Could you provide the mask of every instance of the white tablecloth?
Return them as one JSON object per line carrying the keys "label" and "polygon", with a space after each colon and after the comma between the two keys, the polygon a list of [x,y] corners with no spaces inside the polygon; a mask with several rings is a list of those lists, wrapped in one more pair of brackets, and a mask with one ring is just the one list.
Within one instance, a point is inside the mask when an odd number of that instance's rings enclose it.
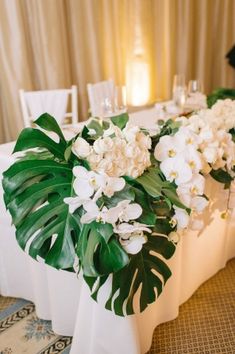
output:
{"label": "white tablecloth", "polygon": [[[154,328],[159,324],[177,318],[179,305],[186,301],[200,285],[212,276],[220,269],[224,267],[228,259],[235,257],[235,214],[228,220],[220,219],[220,213],[226,208],[227,194],[219,183],[209,180],[207,194],[213,197],[213,204],[211,208],[211,215],[208,211],[204,216],[208,223],[200,236],[195,232],[189,232],[183,235],[177,247],[176,253],[168,263],[173,273],[172,277],[168,281],[159,299],[142,313],[124,318],[119,317],[104,309],[102,302],[106,299],[109,284],[105,285],[101,293],[98,304],[90,298],[88,287],[81,277],[77,278],[75,274],[56,270],[48,266],[34,261],[19,248],[15,239],[14,231],[9,214],[5,210],[2,193],[2,189],[0,186],[0,291],[3,296],[21,297],[33,301],[36,306],[37,315],[44,319],[51,319],[53,330],[57,333],[63,335],[73,335],[71,354],[133,354],[146,353],[150,347]],[[0,174],[9,167],[13,160],[10,154],[14,144],[0,145]],[[142,123],[148,115],[148,110],[143,115],[137,114],[138,123]],[[151,125],[155,116],[154,111],[150,109],[149,124]]]}

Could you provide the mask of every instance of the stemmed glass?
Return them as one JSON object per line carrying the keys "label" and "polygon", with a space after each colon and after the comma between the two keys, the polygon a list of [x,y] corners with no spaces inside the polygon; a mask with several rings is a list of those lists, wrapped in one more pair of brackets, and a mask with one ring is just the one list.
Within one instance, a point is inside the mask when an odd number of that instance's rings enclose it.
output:
{"label": "stemmed glass", "polygon": [[126,99],[126,87],[124,86],[116,86],[111,94],[103,99],[101,102],[101,107],[100,105],[101,111],[101,115],[103,119],[107,118],[126,112],[127,108]]}
{"label": "stemmed glass", "polygon": [[126,97],[126,87],[124,86],[116,86],[115,89],[115,95],[114,99],[115,105],[115,113],[122,113],[126,112],[127,108]]}
{"label": "stemmed glass", "polygon": [[176,106],[181,110],[182,110],[185,104],[186,100],[187,92],[185,82],[185,76],[182,74],[178,74],[174,76],[173,84],[173,88],[172,92],[173,96],[173,100]]}
{"label": "stemmed glass", "polygon": [[114,99],[111,97],[106,97],[101,101],[101,105],[102,117],[105,118],[112,116],[114,112]]}
{"label": "stemmed glass", "polygon": [[188,84],[188,95],[200,92],[201,94],[203,91],[203,86],[201,81],[197,79],[198,80],[190,80]]}

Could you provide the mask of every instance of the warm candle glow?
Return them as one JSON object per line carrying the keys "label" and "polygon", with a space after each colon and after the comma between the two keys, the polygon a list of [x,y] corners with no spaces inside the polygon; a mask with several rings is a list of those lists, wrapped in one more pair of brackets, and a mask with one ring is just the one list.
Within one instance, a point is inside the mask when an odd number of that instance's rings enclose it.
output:
{"label": "warm candle glow", "polygon": [[127,65],[126,72],[127,97],[127,102],[132,106],[141,106],[146,104],[149,102],[150,94],[150,83],[149,68],[149,64],[140,58],[136,58],[136,59],[132,61]]}

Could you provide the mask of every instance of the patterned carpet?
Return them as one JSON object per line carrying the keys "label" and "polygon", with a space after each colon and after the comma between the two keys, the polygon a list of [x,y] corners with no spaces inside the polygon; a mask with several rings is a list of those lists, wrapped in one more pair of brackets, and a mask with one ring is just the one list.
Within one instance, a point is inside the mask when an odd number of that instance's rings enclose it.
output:
{"label": "patterned carpet", "polygon": [[180,313],[177,319],[160,325],[154,331],[152,346],[148,354],[188,354],[192,353],[209,354],[216,354],[220,353],[235,354],[235,258],[227,263],[226,268],[222,270],[201,286],[193,296],[184,304],[180,308]]}
{"label": "patterned carpet", "polygon": [[55,335],[51,328],[51,322],[43,320],[37,318],[34,305],[30,302],[25,300],[19,299],[0,297],[0,354],[59,354],[57,353],[69,354],[72,338]]}
{"label": "patterned carpet", "polygon": [[[180,307],[180,312],[179,317],[175,320],[161,325],[156,328],[153,337],[152,347],[148,354],[197,354],[216,354],[218,353],[235,354],[235,258],[227,264],[226,268],[222,270],[198,289],[191,299]],[[10,298],[0,297],[0,354],[69,354],[72,338],[68,337],[57,336],[52,332],[50,321],[39,320],[35,314],[34,305],[28,301]],[[109,354],[113,354],[111,349]]]}

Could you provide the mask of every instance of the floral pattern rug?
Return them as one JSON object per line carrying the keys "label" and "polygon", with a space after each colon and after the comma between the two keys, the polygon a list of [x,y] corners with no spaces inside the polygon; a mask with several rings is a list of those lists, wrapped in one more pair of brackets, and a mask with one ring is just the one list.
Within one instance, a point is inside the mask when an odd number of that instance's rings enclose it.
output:
{"label": "floral pattern rug", "polygon": [[37,317],[35,311],[35,306],[31,302],[20,299],[12,303],[0,312],[0,354],[56,354],[60,353],[65,354],[69,354],[72,340],[72,337],[59,336],[53,333],[51,326],[51,321],[42,320]]}

